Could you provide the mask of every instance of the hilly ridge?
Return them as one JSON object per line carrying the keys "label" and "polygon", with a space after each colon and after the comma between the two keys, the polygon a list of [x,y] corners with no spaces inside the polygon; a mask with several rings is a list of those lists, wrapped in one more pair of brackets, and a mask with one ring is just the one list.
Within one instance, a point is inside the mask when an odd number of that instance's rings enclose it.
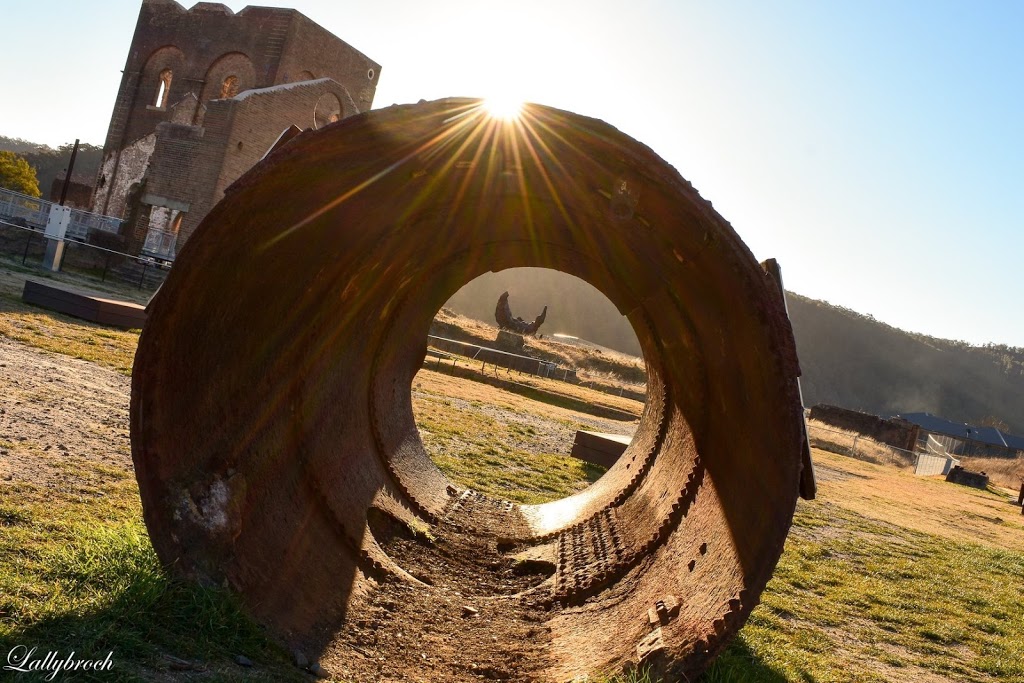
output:
{"label": "hilly ridge", "polygon": [[928,412],[948,418],[977,424],[988,418],[1000,419],[1015,433],[1024,432],[1024,349],[1000,345],[972,346],[962,342],[940,339],[904,331],[848,309],[789,293],[788,304],[803,373],[802,382],[806,404],[829,403],[881,415],[903,412]]}
{"label": "hilly ridge", "polygon": [[[805,405],[828,403],[885,416],[900,412],[929,412],[949,419],[977,424],[992,417],[1013,433],[1024,434],[1024,349],[994,344],[979,346],[904,331],[857,312],[789,292],[788,303],[802,369]],[[568,333],[625,353],[640,354],[639,345],[629,323],[602,294],[582,280],[551,270],[532,268],[489,273],[464,286],[445,306],[460,314],[493,323],[495,302],[502,291],[509,291],[513,314],[532,321],[546,304],[550,308],[542,333]]]}

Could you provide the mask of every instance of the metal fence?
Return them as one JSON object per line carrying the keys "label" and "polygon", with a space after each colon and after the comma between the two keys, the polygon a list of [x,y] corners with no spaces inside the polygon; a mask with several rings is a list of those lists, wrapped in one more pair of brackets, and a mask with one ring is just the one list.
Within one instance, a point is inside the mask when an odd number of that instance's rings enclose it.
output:
{"label": "metal fence", "polygon": [[880,443],[856,433],[824,427],[818,424],[808,423],[808,437],[813,447],[870,462],[878,464],[888,464],[900,467],[911,467],[917,463],[917,453]]}
{"label": "metal fence", "polygon": [[[0,187],[0,218],[27,227],[42,229],[46,226],[53,203],[39,198],[35,198]],[[118,234],[122,221],[118,218],[96,214],[77,209],[71,209],[70,220],[66,234],[69,239],[86,240],[91,232],[97,231]]]}
{"label": "metal fence", "polygon": [[924,476],[933,475],[946,475],[955,466],[960,464],[959,460],[951,456],[947,449],[946,443],[932,435],[928,435],[924,443],[924,450],[918,454],[918,458],[915,467],[915,474]]}
{"label": "metal fence", "polygon": [[938,475],[946,475],[955,466],[960,464],[960,461],[948,455],[944,455],[928,453],[918,453],[915,465],[915,474],[923,476]]}
{"label": "metal fence", "polygon": [[150,227],[147,234],[142,250],[143,255],[148,255],[161,260],[173,261],[176,254],[176,245],[178,236],[177,232]]}
{"label": "metal fence", "polygon": [[507,352],[466,342],[436,336],[428,334],[428,345],[448,354],[456,354],[482,363],[481,370],[485,369],[487,365],[521,373],[525,373],[541,377],[558,379],[572,382],[576,382],[576,370],[560,367],[555,363],[539,359]]}
{"label": "metal fence", "polygon": [[40,229],[46,226],[50,210],[50,202],[11,191],[0,187],[0,218],[5,218],[12,221],[19,221]]}
{"label": "metal fence", "polygon": [[[164,281],[170,265],[144,256],[139,257],[74,240],[66,240],[64,254],[59,271],[99,282],[114,280],[131,284],[142,290],[153,291]],[[42,230],[15,224],[0,218],[0,251],[23,266],[41,268],[45,255],[47,240]]]}

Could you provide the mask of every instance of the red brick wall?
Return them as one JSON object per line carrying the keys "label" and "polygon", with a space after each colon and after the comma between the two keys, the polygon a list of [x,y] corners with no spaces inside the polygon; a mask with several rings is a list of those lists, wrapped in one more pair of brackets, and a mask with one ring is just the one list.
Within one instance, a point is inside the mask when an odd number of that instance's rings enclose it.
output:
{"label": "red brick wall", "polygon": [[[381,66],[293,9],[247,7],[236,14],[216,3],[200,3],[187,10],[171,0],[143,0],[104,147],[103,189],[97,191],[92,209],[103,212],[131,210],[124,205],[127,193],[139,177],[138,168],[122,168],[120,153],[168,122],[201,124],[202,139],[193,145],[195,155],[186,163],[188,144],[173,135],[162,139],[149,164],[146,192],[186,200],[191,206],[184,228],[189,231],[219,198],[225,187],[257,161],[288,124],[312,127],[312,106],[305,100],[287,105],[285,96],[230,106],[220,99],[222,82],[229,75],[237,76],[240,90],[268,87],[301,79],[306,72],[341,82],[346,115],[370,108]],[[203,104],[186,123],[173,106],[191,93]],[[154,107],[163,69],[174,71],[164,107]],[[242,112],[253,110],[238,127],[234,123],[235,108]]]}

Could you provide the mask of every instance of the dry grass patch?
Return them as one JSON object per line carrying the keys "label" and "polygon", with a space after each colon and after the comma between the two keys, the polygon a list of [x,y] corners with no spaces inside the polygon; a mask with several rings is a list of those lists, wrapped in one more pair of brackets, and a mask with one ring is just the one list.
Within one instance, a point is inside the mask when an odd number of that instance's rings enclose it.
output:
{"label": "dry grass patch", "polygon": [[86,360],[115,370],[125,375],[130,375],[139,337],[139,330],[123,331],[80,320],[57,313],[44,311],[7,298],[0,298],[0,335],[48,351]]}
{"label": "dry grass patch", "polygon": [[966,469],[984,472],[988,475],[992,484],[1019,491],[1024,479],[1024,458],[1020,457],[1014,458],[1007,458],[991,457],[987,458],[977,457],[960,457],[961,465]]}
{"label": "dry grass patch", "polygon": [[838,477],[823,484],[828,494],[827,500],[833,500],[847,509],[869,519],[959,542],[988,544],[997,547],[1024,551],[1024,516],[1015,504],[1016,496],[1007,490],[984,491],[946,482],[942,476],[925,477],[816,450],[815,461],[828,467],[828,473],[838,473]]}
{"label": "dry grass patch", "polygon": [[[738,639],[704,677],[710,683],[1024,681],[1024,528],[1015,521],[1021,517],[1005,497],[822,452],[814,451],[821,476],[817,501],[800,501],[786,548],[772,580]],[[993,519],[1001,512],[1016,512],[1017,519]]]}
{"label": "dry grass patch", "polygon": [[[606,348],[601,348],[585,343],[575,344],[559,341],[549,336],[536,337],[525,337],[525,354],[555,362],[563,366],[577,369],[581,380],[610,389],[614,387],[643,391],[643,387],[646,383],[646,368],[641,358]],[[457,314],[450,310],[442,308],[435,317],[431,334],[492,347],[497,334],[496,325]]]}
{"label": "dry grass patch", "polygon": [[[612,395],[586,387],[551,379],[512,372],[487,366],[486,371],[480,372],[480,363],[466,359],[456,359],[455,375],[451,372],[452,360],[437,362],[429,358],[413,380],[413,390],[421,389],[437,394],[456,397],[469,401],[481,401],[512,410],[524,411],[556,419],[568,419],[586,412],[599,413],[605,410],[639,419],[644,406],[641,401]],[[495,380],[495,385],[487,384],[491,380]]]}

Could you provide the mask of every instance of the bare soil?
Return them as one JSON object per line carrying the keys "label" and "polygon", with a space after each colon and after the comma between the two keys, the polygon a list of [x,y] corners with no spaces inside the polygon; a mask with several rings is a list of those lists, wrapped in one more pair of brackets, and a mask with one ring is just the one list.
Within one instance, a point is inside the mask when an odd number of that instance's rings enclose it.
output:
{"label": "bare soil", "polygon": [[39,350],[0,336],[0,478],[34,483],[54,490],[93,496],[95,490],[84,483],[89,474],[120,473],[126,476],[133,471],[130,453],[128,405],[131,379],[114,371],[89,362]]}
{"label": "bare soil", "polygon": [[[369,593],[354,599],[365,601],[355,611],[371,616],[345,627],[318,661],[333,679],[361,683],[388,681],[534,681],[548,665],[543,653],[551,635],[544,623],[550,617],[541,595],[531,596],[529,591],[546,581],[555,568],[542,562],[518,560],[509,549],[500,549],[493,538],[464,533],[458,527],[442,522],[428,532],[408,529],[389,518],[373,522],[373,532],[388,553],[425,586],[385,578]],[[128,408],[131,379],[115,371],[86,361],[37,349],[0,335],[0,479],[34,486],[38,491],[65,492],[78,497],[103,496],[98,480],[132,478]]]}
{"label": "bare soil", "polygon": [[540,595],[531,595],[529,590],[547,581],[555,566],[541,562],[520,560],[500,550],[494,541],[461,531],[455,526],[443,523],[426,532],[415,532],[382,514],[371,520],[371,530],[388,555],[425,586],[414,586],[402,581],[385,580],[354,608],[370,617],[348,625],[334,639],[321,660],[331,675],[360,683],[407,680],[440,681],[537,681],[547,665],[545,650],[551,634],[545,623],[551,616]]}

